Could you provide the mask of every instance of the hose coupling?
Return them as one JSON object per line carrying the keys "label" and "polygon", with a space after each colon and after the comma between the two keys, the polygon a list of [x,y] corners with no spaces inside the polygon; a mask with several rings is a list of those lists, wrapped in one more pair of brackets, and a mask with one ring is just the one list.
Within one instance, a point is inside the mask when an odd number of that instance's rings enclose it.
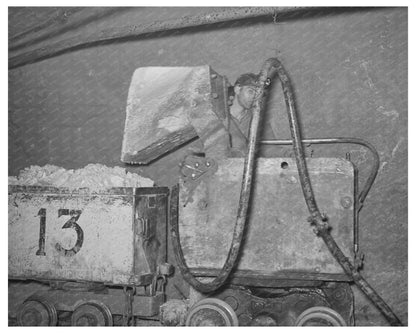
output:
{"label": "hose coupling", "polygon": [[309,216],[307,220],[313,227],[313,231],[317,236],[321,236],[323,232],[327,232],[330,228],[327,216],[324,214],[322,214],[322,217],[319,217]]}

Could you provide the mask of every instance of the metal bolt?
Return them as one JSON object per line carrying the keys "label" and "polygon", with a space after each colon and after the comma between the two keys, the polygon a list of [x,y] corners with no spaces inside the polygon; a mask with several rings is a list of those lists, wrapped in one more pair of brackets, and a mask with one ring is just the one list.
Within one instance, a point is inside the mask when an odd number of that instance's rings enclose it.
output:
{"label": "metal bolt", "polygon": [[209,167],[210,166],[210,162],[206,162],[206,166]]}
{"label": "metal bolt", "polygon": [[213,93],[212,96],[215,100],[216,99],[218,98],[218,94],[217,93]]}
{"label": "metal bolt", "polygon": [[351,207],[353,202],[352,203],[352,199],[348,196],[346,196],[340,199],[342,200],[340,202],[342,207],[346,209],[350,208]]}
{"label": "metal bolt", "polygon": [[199,163],[197,161],[195,164],[196,169],[197,168],[199,167]]}
{"label": "metal bolt", "polygon": [[194,174],[193,172],[191,175],[192,178],[195,178],[196,176],[195,172]]}
{"label": "metal bolt", "polygon": [[227,296],[224,300],[225,301],[229,304],[234,311],[236,311],[237,310],[239,305],[238,301],[235,297],[231,296]]}

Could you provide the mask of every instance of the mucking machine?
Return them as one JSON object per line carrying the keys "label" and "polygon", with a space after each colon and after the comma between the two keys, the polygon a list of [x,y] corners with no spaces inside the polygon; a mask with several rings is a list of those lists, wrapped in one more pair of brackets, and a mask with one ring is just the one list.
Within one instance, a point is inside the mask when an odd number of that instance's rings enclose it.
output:
{"label": "mucking machine", "polygon": [[[149,171],[158,162],[161,178],[175,180],[174,187],[132,188],[116,188],[95,192],[87,189],[71,190],[60,188],[21,186],[9,186],[9,280],[40,280],[47,287],[34,292],[19,305],[16,316],[19,325],[55,325],[69,317],[71,325],[133,325],[136,319],[159,320],[164,325],[208,326],[354,325],[354,311],[351,284],[355,283],[374,303],[392,325],[400,325],[399,319],[360,274],[361,258],[358,249],[358,214],[376,176],[379,162],[377,151],[366,141],[354,138],[301,138],[291,82],[281,63],[273,57],[264,63],[257,79],[246,153],[238,158],[230,155],[229,125],[229,84],[226,78],[213,71],[209,66],[187,67],[146,67],[135,70],[129,90],[121,160],[127,164],[144,165]],[[291,139],[259,141],[259,128],[269,91],[276,78],[280,79],[290,125]],[[361,190],[357,183],[357,170],[349,159],[305,157],[304,144],[346,144],[365,146],[373,155],[373,169]],[[293,157],[256,158],[256,148],[260,145],[293,145]],[[172,278],[184,280],[190,293],[177,300],[170,292]],[[153,173],[156,184],[164,183]],[[160,168],[163,159],[170,162]]]}

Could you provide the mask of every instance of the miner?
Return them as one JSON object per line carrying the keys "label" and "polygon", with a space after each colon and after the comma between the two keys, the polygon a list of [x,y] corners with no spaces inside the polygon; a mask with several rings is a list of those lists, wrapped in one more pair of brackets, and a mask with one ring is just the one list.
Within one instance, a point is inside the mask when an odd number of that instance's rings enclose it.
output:
{"label": "miner", "polygon": [[256,86],[258,83],[258,75],[251,73],[247,73],[241,75],[235,82],[231,96],[232,104],[229,110],[229,127],[228,129],[230,136],[231,156],[244,156],[247,150],[249,130],[252,117],[252,108],[255,98],[256,90]]}

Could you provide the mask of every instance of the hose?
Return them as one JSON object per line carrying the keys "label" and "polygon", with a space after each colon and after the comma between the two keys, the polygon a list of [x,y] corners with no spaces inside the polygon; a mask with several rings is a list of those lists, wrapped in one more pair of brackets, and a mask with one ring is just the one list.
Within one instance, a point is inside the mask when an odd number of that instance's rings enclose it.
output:
{"label": "hose", "polygon": [[360,289],[374,304],[381,312],[392,326],[402,326],[401,322],[386,303],[362,276],[340,249],[329,232],[328,219],[320,213],[313,192],[305,160],[298,120],[295,106],[293,90],[288,76],[280,61],[275,58],[273,58],[266,61],[264,67],[268,68],[273,67],[276,71],[281,82],[287,109],[294,153],[301,185],[305,201],[311,216],[308,221],[313,225],[318,236],[323,239],[329,250],[347,274],[350,275],[356,284]]}
{"label": "hose", "polygon": [[171,219],[170,218],[172,242],[178,266],[185,280],[196,289],[203,293],[209,293],[218,289],[224,284],[235,265],[239,252],[243,238],[244,231],[247,220],[248,210],[252,185],[252,181],[255,159],[255,153],[258,131],[261,115],[264,105],[264,93],[265,87],[271,82],[267,78],[273,75],[262,69],[256,88],[256,92],[253,107],[253,115],[249,131],[249,135],[248,152],[244,161],[244,165],[242,183],[235,225],[231,245],[225,262],[218,276],[211,282],[203,283],[194,277],[186,263],[181,247],[179,233],[177,204],[178,198],[178,187],[174,188],[172,192]]}

